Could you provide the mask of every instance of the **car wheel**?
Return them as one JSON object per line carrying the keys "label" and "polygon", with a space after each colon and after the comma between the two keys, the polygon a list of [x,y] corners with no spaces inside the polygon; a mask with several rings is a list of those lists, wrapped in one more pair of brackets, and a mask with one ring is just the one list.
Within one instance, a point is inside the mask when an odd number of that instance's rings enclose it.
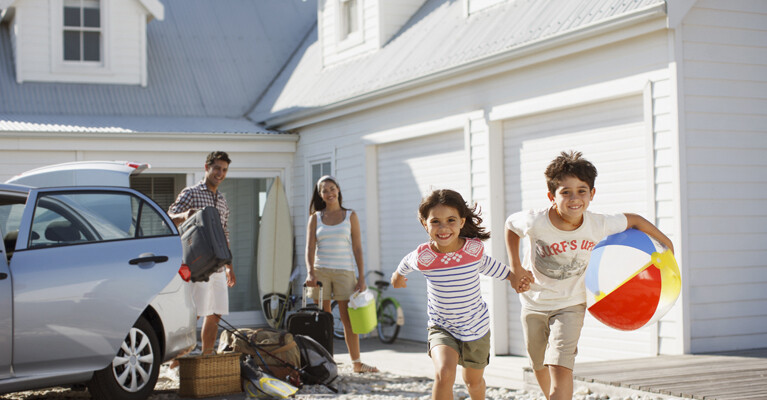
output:
{"label": "car wheel", "polygon": [[161,357],[158,340],[153,328],[142,316],[131,329],[126,337],[113,361],[105,368],[94,373],[93,378],[88,383],[88,387],[93,399],[130,400],[146,399],[152,392],[158,379]]}

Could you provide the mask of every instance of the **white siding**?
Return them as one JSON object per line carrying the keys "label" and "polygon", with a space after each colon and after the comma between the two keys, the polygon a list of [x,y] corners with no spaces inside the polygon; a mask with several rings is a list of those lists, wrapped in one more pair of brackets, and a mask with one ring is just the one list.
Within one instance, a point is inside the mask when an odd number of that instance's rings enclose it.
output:
{"label": "white siding", "polygon": [[683,77],[681,81],[684,109],[687,180],[684,187],[688,197],[686,211],[688,219],[689,257],[691,352],[699,352],[763,347],[767,341],[767,253],[764,244],[767,240],[767,212],[764,207],[767,196],[767,99],[767,1],[723,1],[700,0],[683,21],[682,30]]}
{"label": "white siding", "polygon": [[318,4],[319,10],[318,18],[319,30],[319,39],[322,45],[323,65],[329,66],[334,64],[379,48],[379,27],[380,23],[377,0],[358,0],[358,5],[362,10],[362,18],[360,22],[361,36],[360,40],[353,40],[349,39],[342,41],[340,37],[340,21],[339,0],[320,0]]}
{"label": "white siding", "polygon": [[70,65],[64,66],[58,58],[60,54],[60,35],[51,31],[61,24],[53,20],[62,14],[51,9],[61,4],[57,1],[41,0],[29,0],[19,3],[14,24],[18,25],[20,41],[14,40],[17,51],[18,81],[72,82],[87,83],[141,84],[146,62],[145,34],[146,10],[136,1],[102,0],[103,51],[104,67],[74,67]]}
{"label": "white siding", "polygon": [[[647,190],[653,179],[651,171],[652,156],[643,115],[644,101],[640,95],[615,100],[513,119],[503,122],[506,181],[506,201],[508,214],[521,210],[548,206],[547,189],[543,173],[548,163],[562,151],[578,150],[597,167],[596,195],[590,207],[591,212],[633,212],[644,216],[652,221],[654,210],[650,209],[652,192]],[[578,362],[597,360],[651,356],[656,354],[656,325],[631,332],[623,332],[607,327],[587,314],[579,345]],[[510,292],[509,337],[521,339],[520,307],[516,293]],[[513,354],[526,355],[522,340],[513,340],[510,350]]]}

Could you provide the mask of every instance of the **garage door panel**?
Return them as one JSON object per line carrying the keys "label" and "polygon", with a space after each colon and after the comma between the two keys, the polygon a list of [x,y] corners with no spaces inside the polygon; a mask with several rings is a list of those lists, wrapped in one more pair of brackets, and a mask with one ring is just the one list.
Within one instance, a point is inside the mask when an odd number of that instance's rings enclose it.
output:
{"label": "garage door panel", "polygon": [[[506,202],[506,215],[521,210],[549,206],[544,171],[549,162],[561,152],[572,150],[580,151],[597,167],[596,194],[590,210],[609,212],[633,212],[648,215],[652,193],[648,189],[651,180],[652,150],[649,146],[643,115],[643,100],[641,95],[617,100],[508,120],[503,122]],[[639,357],[649,355],[645,350],[653,348],[648,341],[655,340],[647,335],[623,336],[630,344],[616,340],[615,349],[607,348],[614,342],[605,343],[598,338],[614,336],[615,332],[588,315],[579,346],[579,361],[599,359],[611,354],[621,359],[627,356]],[[509,303],[509,333],[511,338],[510,349],[513,354],[525,355],[521,325],[519,321],[520,305],[512,291]]]}
{"label": "garage door panel", "polygon": [[[378,168],[379,222],[382,271],[388,275],[395,270],[402,258],[420,244],[428,241],[428,237],[418,219],[417,209],[422,198],[433,190],[440,188],[450,188],[458,191],[465,195],[469,185],[467,159],[464,143],[463,131],[452,131],[378,146]],[[402,304],[406,312],[406,324],[400,333],[403,338],[424,341],[427,321],[426,308],[426,284],[422,274],[416,272],[408,275],[408,288],[393,293]]]}

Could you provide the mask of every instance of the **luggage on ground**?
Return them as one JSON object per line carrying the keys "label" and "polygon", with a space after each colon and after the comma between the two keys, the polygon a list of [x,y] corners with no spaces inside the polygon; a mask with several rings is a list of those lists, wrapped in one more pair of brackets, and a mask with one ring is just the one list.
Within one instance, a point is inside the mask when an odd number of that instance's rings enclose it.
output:
{"label": "luggage on ground", "polygon": [[232,260],[232,255],[228,245],[218,211],[215,207],[206,207],[196,212],[179,226],[181,236],[183,252],[183,263],[190,267],[191,277],[192,282],[208,281],[210,275],[218,270],[226,264],[230,264]]}
{"label": "luggage on ground", "polygon": [[[318,305],[314,304],[307,306],[307,286],[304,284],[302,300],[302,308],[287,318],[287,330],[294,335],[302,335],[309,336],[324,347],[332,357],[333,353],[333,317],[331,313],[322,310]],[[317,282],[320,289],[320,299],[322,299],[322,294],[323,290],[321,282]]]}
{"label": "luggage on ground", "polygon": [[243,388],[248,398],[276,398],[285,399],[290,397],[298,391],[298,387],[284,381],[276,378],[264,372],[254,356],[246,355],[241,359],[241,372]]}
{"label": "luggage on ground", "polygon": [[301,385],[300,375],[301,359],[300,352],[292,334],[282,330],[264,327],[255,329],[239,328],[236,332],[225,329],[222,333],[219,340],[219,351],[230,350],[252,356],[255,363],[267,373],[279,379],[297,386]]}
{"label": "luggage on ground", "polygon": [[294,338],[300,351],[301,359],[301,369],[307,373],[304,375],[306,384],[317,384],[328,385],[334,381],[338,376],[337,365],[332,355],[321,345],[309,336],[301,335],[295,335]]}

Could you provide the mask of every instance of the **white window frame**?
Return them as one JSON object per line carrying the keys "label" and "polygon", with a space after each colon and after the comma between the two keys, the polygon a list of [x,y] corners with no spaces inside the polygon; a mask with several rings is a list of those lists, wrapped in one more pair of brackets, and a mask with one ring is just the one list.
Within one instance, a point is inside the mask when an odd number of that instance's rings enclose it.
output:
{"label": "white window frame", "polygon": [[[337,0],[337,33],[339,50],[342,50],[361,44],[364,38],[363,33],[364,29],[363,22],[364,21],[363,14],[364,0]],[[347,20],[347,8],[350,2],[356,2],[357,8],[356,13],[357,29],[354,31],[349,31]]]}
{"label": "white window frame", "polygon": [[64,0],[49,0],[50,8],[50,23],[51,29],[50,33],[51,69],[52,73],[81,75],[98,74],[106,74],[111,73],[110,66],[110,42],[108,10],[110,0],[99,0],[100,16],[101,47],[100,51],[101,61],[76,61],[64,60],[64,21],[63,23]]}

